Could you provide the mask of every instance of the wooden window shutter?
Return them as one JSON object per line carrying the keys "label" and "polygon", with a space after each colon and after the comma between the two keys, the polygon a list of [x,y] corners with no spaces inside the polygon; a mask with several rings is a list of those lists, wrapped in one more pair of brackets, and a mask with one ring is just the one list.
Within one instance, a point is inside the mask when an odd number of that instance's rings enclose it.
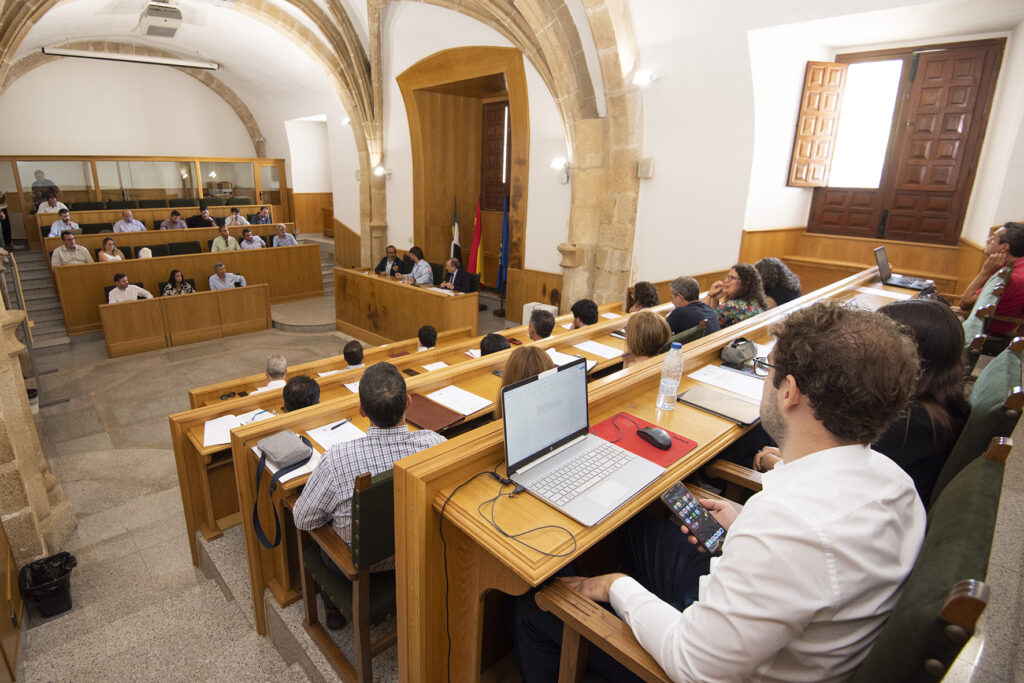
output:
{"label": "wooden window shutter", "polygon": [[788,186],[809,187],[824,187],[827,183],[834,150],[841,104],[847,69],[847,64],[825,62],[808,62],[788,182]]}

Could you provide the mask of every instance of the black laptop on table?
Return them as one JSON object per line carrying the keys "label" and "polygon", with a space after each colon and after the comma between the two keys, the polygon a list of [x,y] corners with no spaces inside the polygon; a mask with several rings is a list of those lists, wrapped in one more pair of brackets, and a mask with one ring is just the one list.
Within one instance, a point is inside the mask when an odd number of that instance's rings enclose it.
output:
{"label": "black laptop on table", "polygon": [[898,275],[892,273],[884,245],[874,249],[874,252],[878,267],[880,279],[883,284],[920,291],[934,285],[934,281],[915,277]]}

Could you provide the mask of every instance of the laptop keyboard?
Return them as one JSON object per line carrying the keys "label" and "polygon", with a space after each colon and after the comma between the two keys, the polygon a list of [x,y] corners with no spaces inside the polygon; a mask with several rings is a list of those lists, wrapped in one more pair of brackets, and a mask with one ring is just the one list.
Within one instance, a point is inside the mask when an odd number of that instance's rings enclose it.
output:
{"label": "laptop keyboard", "polygon": [[921,281],[919,279],[911,277],[902,277],[898,278],[891,278],[888,284],[895,286],[906,287],[912,287],[920,285]]}
{"label": "laptop keyboard", "polygon": [[564,466],[533,483],[530,488],[556,505],[565,505],[591,487],[627,464],[633,457],[630,453],[609,442],[605,442],[567,462]]}

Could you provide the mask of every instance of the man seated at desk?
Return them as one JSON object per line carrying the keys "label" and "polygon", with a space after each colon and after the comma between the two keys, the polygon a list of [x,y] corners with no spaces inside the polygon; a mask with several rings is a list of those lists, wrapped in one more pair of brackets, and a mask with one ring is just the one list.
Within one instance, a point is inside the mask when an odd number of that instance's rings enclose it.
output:
{"label": "man seated at desk", "polygon": [[244,250],[264,248],[266,245],[263,239],[257,235],[254,236],[249,228],[245,228],[242,233],[243,239],[239,242],[240,248]]}
{"label": "man seated at desk", "polygon": [[296,246],[299,244],[293,234],[287,233],[287,227],[282,223],[277,223],[277,234],[273,236],[272,243],[273,247]]}
{"label": "man seated at desk", "polygon": [[430,263],[425,260],[421,247],[414,246],[409,250],[409,254],[414,264],[409,274],[413,278],[413,282],[418,285],[433,285],[433,272]]}
{"label": "man seated at desk", "polygon": [[535,341],[549,337],[554,329],[555,321],[555,317],[550,311],[539,308],[535,308],[532,312],[528,324],[528,335],[531,340]]}
{"label": "man seated at desk", "polygon": [[94,260],[88,249],[76,244],[75,236],[73,232],[69,231],[65,231],[60,234],[63,241],[63,245],[54,250],[51,256],[51,266],[59,266],[83,263],[92,263]]}
{"label": "man seated at desk", "polygon": [[225,220],[225,225],[231,227],[249,226],[249,221],[242,215],[239,208],[233,206],[230,210],[230,215]]}
{"label": "man seated at desk", "polygon": [[67,210],[67,206],[56,199],[56,196],[51,194],[46,199],[38,205],[36,213],[39,214],[56,214],[63,210]]}
{"label": "man seated at desk", "polygon": [[259,211],[252,224],[260,225],[261,224],[270,224],[272,221],[268,207],[262,206]]}
{"label": "man seated at desk", "polygon": [[686,276],[681,276],[672,281],[670,285],[671,300],[675,307],[666,317],[673,334],[677,334],[698,325],[701,320],[707,320],[706,335],[720,330],[720,324],[717,315],[713,309],[704,302],[700,300],[699,285],[694,277]]}
{"label": "man seated at desk", "polygon": [[[443,437],[430,430],[410,431],[405,422],[405,413],[411,402],[406,390],[405,380],[394,364],[379,362],[366,369],[359,381],[360,410],[370,419],[366,437],[334,445],[325,452],[319,464],[310,476],[293,510],[295,526],[300,529],[313,530],[330,522],[335,532],[348,544],[351,540],[351,500],[356,477],[367,472],[375,475],[391,469],[395,461],[444,441]],[[326,624],[328,628],[340,628],[344,622],[338,610],[323,596],[327,615]],[[372,567],[373,572],[393,569],[393,558]],[[333,568],[333,563],[324,555],[327,566]]]}
{"label": "man seated at desk", "polygon": [[467,293],[471,291],[472,283],[468,273],[461,268],[461,263],[458,259],[453,257],[448,260],[445,265],[447,274],[440,286],[441,288],[459,292]]}
{"label": "man seated at desk", "polygon": [[356,340],[351,340],[343,347],[343,356],[347,364],[347,369],[363,367],[364,351],[361,343]]}
{"label": "man seated at desk", "polygon": [[598,323],[599,312],[597,304],[593,300],[587,299],[580,299],[574,303],[570,309],[574,317],[572,329],[577,329]]}
{"label": "man seated at desk", "polygon": [[265,375],[268,381],[267,384],[254,390],[252,393],[259,393],[264,391],[276,389],[285,387],[286,382],[285,377],[287,370],[287,362],[285,357],[281,354],[274,354],[268,358],[265,370]]}
{"label": "man seated at desk", "polygon": [[187,229],[187,224],[181,218],[181,214],[177,209],[171,211],[169,219],[162,221],[160,225],[160,230],[183,229]]}
{"label": "man seated at desk", "polygon": [[282,392],[283,412],[290,412],[314,405],[320,404],[320,387],[316,380],[306,375],[297,375],[286,382]]}
{"label": "man seated at desk", "polygon": [[119,233],[134,232],[145,232],[147,228],[139,221],[134,219],[131,210],[125,209],[122,212],[122,218],[113,225],[113,232]]}
{"label": "man seated at desk", "polygon": [[152,294],[143,288],[133,284],[128,283],[127,275],[123,273],[118,273],[114,275],[113,280],[116,286],[108,294],[108,303],[111,304],[135,301],[141,298],[147,299],[152,298]]}
{"label": "man seated at desk", "polygon": [[76,231],[80,230],[79,225],[71,220],[69,209],[62,209],[59,213],[59,219],[53,223],[47,237],[58,237],[65,231],[72,230]]}
{"label": "man seated at desk", "polygon": [[[594,601],[609,603],[673,680],[843,680],[852,677],[893,608],[921,547],[927,518],[912,481],[897,464],[869,448],[908,402],[914,389],[918,360],[913,339],[884,315],[822,301],[793,313],[771,330],[777,342],[768,359],[757,363],[766,372],[760,410],[763,428],[778,441],[783,463],[763,477],[763,490],[751,497],[740,513],[723,501],[701,500],[727,531],[720,558],[697,551],[696,541],[665,517],[641,513],[620,529],[622,573],[564,579]],[[521,670],[525,681],[556,680],[562,624],[538,608],[529,594],[516,600],[516,629]],[[621,681],[626,670],[593,648],[590,664],[607,678]]]}
{"label": "man seated at desk", "polygon": [[400,273],[401,267],[401,261],[397,256],[397,249],[392,245],[386,246],[386,256],[382,258],[374,270],[375,274],[382,275],[393,276]]}
{"label": "man seated at desk", "polygon": [[242,275],[226,272],[225,266],[222,262],[218,262],[213,265],[215,273],[209,277],[209,287],[211,291],[229,289],[233,287],[243,287],[247,285],[245,279]]}
{"label": "man seated at desk", "polygon": [[219,229],[219,236],[212,241],[210,251],[213,252],[240,250],[241,248],[236,238],[230,235],[227,226],[221,226]]}

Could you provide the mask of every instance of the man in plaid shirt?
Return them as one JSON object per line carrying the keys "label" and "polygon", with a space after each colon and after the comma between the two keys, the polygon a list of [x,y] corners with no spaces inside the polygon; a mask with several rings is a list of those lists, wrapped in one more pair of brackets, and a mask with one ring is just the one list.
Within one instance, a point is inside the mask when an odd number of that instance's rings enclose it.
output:
{"label": "man in plaid shirt", "polygon": [[[366,369],[359,381],[360,408],[371,422],[366,437],[334,445],[327,451],[311,475],[293,510],[295,524],[299,529],[312,530],[330,522],[335,532],[347,543],[351,542],[351,500],[356,476],[368,472],[374,475],[392,469],[394,462],[406,456],[443,442],[444,438],[429,430],[410,431],[405,422],[405,413],[410,402],[403,377],[394,365],[381,361]],[[345,623],[340,614],[324,595],[328,628],[339,628]],[[391,570],[393,566],[393,558],[373,567],[374,571]],[[324,555],[327,565],[333,568],[333,563]]]}

